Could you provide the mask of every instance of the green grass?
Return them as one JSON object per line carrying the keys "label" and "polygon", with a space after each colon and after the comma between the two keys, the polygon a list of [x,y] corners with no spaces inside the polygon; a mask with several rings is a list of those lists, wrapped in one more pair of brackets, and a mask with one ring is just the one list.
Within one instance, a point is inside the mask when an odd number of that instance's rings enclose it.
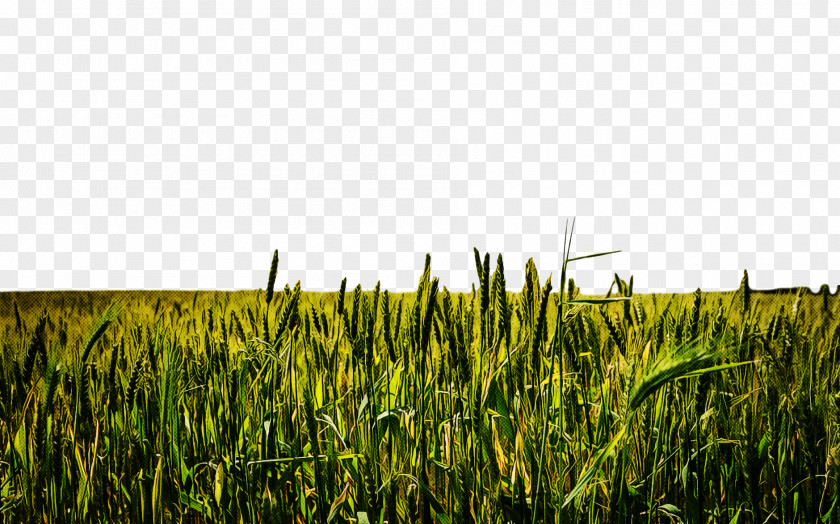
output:
{"label": "green grass", "polygon": [[569,256],[550,282],[541,282],[531,261],[522,290],[506,290],[502,260],[474,253],[479,283],[472,293],[451,293],[431,273],[429,260],[413,294],[342,287],[338,293],[312,293],[293,286],[275,290],[275,269],[265,291],[0,292],[0,515],[7,522],[631,522],[838,522],[840,406],[838,295],[801,290],[752,291],[747,281],[735,292],[638,295],[619,276],[601,296],[582,296],[571,279],[576,261]]}

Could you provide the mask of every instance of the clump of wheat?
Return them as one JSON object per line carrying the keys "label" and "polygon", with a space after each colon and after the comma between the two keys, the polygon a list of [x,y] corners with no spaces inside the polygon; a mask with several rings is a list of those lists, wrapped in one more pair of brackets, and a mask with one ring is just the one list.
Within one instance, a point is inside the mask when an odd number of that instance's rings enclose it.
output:
{"label": "clump of wheat", "polygon": [[277,282],[278,252],[274,252],[265,293],[171,292],[167,295],[73,294],[32,303],[0,294],[2,347],[0,358],[0,514],[4,521],[291,522],[658,522],[675,521],[830,522],[840,514],[840,481],[837,463],[840,429],[840,326],[829,290],[773,296],[751,289],[746,272],[737,292],[676,295],[633,294],[633,277],[626,282],[616,274],[605,295],[584,295],[569,272],[582,257],[570,257],[570,240],[564,243],[563,268],[542,281],[532,258],[526,265],[522,291],[510,293],[501,254],[492,268],[490,255],[473,252],[478,280],[471,293],[453,293],[434,277],[428,255],[414,293],[340,286],[338,293],[311,293]]}

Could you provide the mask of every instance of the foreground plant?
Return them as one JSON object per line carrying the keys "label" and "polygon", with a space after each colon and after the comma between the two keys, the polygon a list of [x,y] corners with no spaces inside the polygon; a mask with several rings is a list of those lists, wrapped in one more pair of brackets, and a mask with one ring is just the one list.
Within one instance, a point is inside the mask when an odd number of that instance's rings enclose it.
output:
{"label": "foreground plant", "polygon": [[617,275],[606,296],[582,296],[568,272],[578,261],[611,253],[571,257],[571,232],[565,240],[560,279],[541,281],[533,260],[528,260],[522,292],[509,292],[501,255],[492,269],[489,254],[474,253],[478,283],[471,293],[452,293],[433,276],[428,255],[416,292],[403,294],[348,288],[344,279],[337,294],[311,294],[296,286],[275,289],[278,257],[273,255],[266,290],[250,293],[173,295],[157,302],[96,307],[92,295],[76,294],[62,306],[44,302],[38,311],[13,303],[0,323],[0,516],[8,522],[560,522],[838,522],[838,452],[840,429],[840,328],[836,296],[797,294],[774,302],[750,290],[746,277],[736,294],[638,295]]}

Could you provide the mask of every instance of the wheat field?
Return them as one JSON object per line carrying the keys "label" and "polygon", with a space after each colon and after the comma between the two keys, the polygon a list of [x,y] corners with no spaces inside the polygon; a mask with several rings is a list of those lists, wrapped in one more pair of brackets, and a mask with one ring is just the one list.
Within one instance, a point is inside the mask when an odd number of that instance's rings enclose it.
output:
{"label": "wheat field", "polygon": [[522,290],[507,290],[501,254],[491,272],[490,255],[473,252],[479,285],[468,293],[451,293],[432,275],[430,257],[413,294],[347,288],[346,278],[335,293],[304,292],[299,285],[278,289],[276,251],[265,289],[234,292],[80,292],[0,293],[0,514],[4,522],[356,522],[363,523],[644,522],[840,522],[840,396],[838,296],[825,286],[816,295],[804,289],[762,293],[750,288],[747,274],[737,292],[633,295],[633,282],[616,278],[604,296],[582,296],[571,277],[576,260],[565,245],[563,268],[543,283],[529,260]]}

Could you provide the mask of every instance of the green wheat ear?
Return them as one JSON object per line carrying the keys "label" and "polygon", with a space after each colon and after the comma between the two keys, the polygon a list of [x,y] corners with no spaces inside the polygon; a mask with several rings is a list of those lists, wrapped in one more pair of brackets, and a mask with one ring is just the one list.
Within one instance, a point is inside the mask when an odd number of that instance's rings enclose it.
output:
{"label": "green wheat ear", "polygon": [[279,257],[278,259],[278,250],[275,250],[273,256],[270,269],[269,276],[266,289],[266,306],[270,307],[273,296],[278,266]]}
{"label": "green wheat ear", "polygon": [[657,361],[643,377],[635,383],[629,394],[628,407],[631,411],[635,411],[651,395],[662,386],[673,380],[684,376],[697,374],[711,367],[724,356],[723,352],[711,350],[705,341],[699,340],[694,340],[683,345],[673,352],[665,355]]}
{"label": "green wheat ear", "polygon": [[105,332],[111,323],[118,317],[124,306],[124,304],[118,302],[111,305],[100,318],[95,325],[88,339],[83,352],[81,360],[82,366],[86,363],[92,349]]}

